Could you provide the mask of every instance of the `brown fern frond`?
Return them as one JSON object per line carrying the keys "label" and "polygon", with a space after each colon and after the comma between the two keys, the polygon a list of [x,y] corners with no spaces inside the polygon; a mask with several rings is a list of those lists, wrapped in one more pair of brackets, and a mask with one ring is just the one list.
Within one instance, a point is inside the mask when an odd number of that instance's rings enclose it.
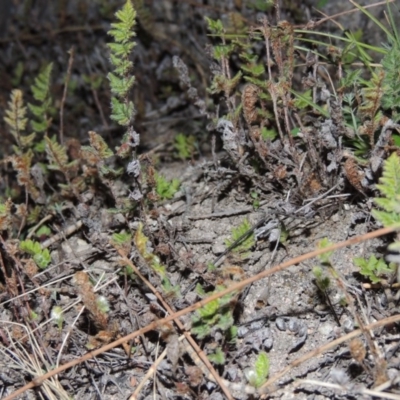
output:
{"label": "brown fern frond", "polygon": [[12,164],[14,169],[17,173],[17,181],[20,186],[25,186],[26,190],[31,196],[34,201],[38,200],[41,194],[31,177],[31,163],[34,155],[31,149],[25,153],[21,154],[16,154],[7,158]]}
{"label": "brown fern frond", "polygon": [[382,98],[384,94],[383,87],[383,82],[385,75],[384,71],[382,70],[373,75],[369,86],[361,89],[362,103],[358,109],[358,110],[363,119],[365,120],[362,129],[361,133],[369,136],[371,148],[374,146],[374,134],[379,125],[382,118],[382,113],[378,112],[381,106]]}
{"label": "brown fern frond", "polygon": [[30,149],[29,151],[23,154],[19,155],[14,155],[10,157],[10,161],[11,161],[14,169],[17,173],[17,178],[18,184],[22,186],[26,186],[30,180],[30,174],[31,162],[33,157],[33,153]]}
{"label": "brown fern frond", "polygon": [[249,126],[256,121],[257,117],[257,111],[256,104],[259,98],[259,88],[255,85],[250,83],[245,85],[242,94],[242,102],[244,117]]}
{"label": "brown fern frond", "polygon": [[65,147],[61,145],[57,142],[55,137],[51,138],[45,137],[46,146],[46,150],[47,158],[49,162],[48,168],[50,169],[63,171],[68,169],[68,157],[67,152]]}
{"label": "brown fern frond", "polygon": [[89,131],[89,136],[91,145],[98,153],[101,159],[105,159],[110,157],[114,155],[112,151],[108,146],[102,137],[95,132],[93,131]]}
{"label": "brown fern frond", "polygon": [[344,165],[345,174],[348,180],[353,187],[362,193],[364,192],[361,182],[363,178],[363,174],[360,173],[358,169],[357,165],[354,159],[349,157],[346,161]]}
{"label": "brown fern frond", "polygon": [[12,220],[11,209],[13,204],[10,198],[5,203],[1,204],[0,202],[0,232],[3,231],[8,230],[11,226]]}

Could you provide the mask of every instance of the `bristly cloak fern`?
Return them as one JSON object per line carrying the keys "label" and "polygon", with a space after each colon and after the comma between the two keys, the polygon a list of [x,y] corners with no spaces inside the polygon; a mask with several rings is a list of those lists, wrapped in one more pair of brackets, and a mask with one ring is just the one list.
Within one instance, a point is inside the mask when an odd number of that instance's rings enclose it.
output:
{"label": "bristly cloak fern", "polygon": [[130,164],[137,167],[134,174],[134,178],[133,189],[130,194],[131,199],[136,201],[140,200],[143,196],[141,192],[139,180],[140,176],[140,165],[139,161],[136,157],[135,149],[139,144],[139,134],[134,131],[133,124],[135,113],[133,102],[129,100],[129,93],[134,83],[135,78],[131,73],[133,67],[133,63],[130,59],[131,53],[136,44],[133,39],[136,35],[133,29],[135,25],[136,12],[132,4],[131,0],[127,0],[123,8],[115,14],[118,22],[111,24],[112,29],[108,32],[114,39],[114,43],[107,43],[110,50],[110,60],[114,70],[108,74],[112,94],[111,103],[111,118],[119,124],[127,129],[121,144],[117,151],[117,155],[121,157],[126,157],[132,154],[133,158]]}

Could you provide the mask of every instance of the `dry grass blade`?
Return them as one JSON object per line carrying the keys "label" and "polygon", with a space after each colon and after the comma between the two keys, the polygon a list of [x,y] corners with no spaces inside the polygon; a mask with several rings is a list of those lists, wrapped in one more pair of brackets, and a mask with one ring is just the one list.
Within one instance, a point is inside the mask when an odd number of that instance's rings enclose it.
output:
{"label": "dry grass blade", "polygon": [[[6,329],[10,345],[8,348],[0,347],[0,353],[2,353],[4,362],[3,368],[8,368],[11,364],[14,369],[19,370],[34,376],[40,376],[44,369],[48,369],[48,361],[46,361],[45,356],[42,352],[30,328],[21,324],[3,321],[3,323],[8,323],[14,327],[21,330],[26,330],[26,337],[28,337],[31,352],[28,352],[23,345],[14,340],[15,334]],[[53,376],[48,380],[45,381],[41,389],[48,399],[55,400],[59,399],[64,400],[68,400],[70,398],[58,381],[57,376]]]}
{"label": "dry grass blade", "polygon": [[400,395],[393,394],[384,392],[380,392],[376,390],[371,390],[364,388],[360,387],[354,388],[356,387],[349,387],[343,386],[336,384],[306,379],[308,380],[300,380],[296,383],[296,387],[303,384],[307,384],[316,386],[320,386],[333,389],[342,391],[346,391],[357,392],[357,394],[364,395],[373,396],[378,398],[394,400],[400,400]]}

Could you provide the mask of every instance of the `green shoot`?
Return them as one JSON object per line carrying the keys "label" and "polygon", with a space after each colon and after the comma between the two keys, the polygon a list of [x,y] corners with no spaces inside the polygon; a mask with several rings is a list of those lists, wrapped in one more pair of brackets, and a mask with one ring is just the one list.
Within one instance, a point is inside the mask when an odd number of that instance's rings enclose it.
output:
{"label": "green shoot", "polygon": [[312,272],[316,280],[316,283],[319,289],[324,293],[327,291],[330,285],[330,278],[324,274],[322,268],[317,266],[313,268]]}
{"label": "green shoot", "polygon": [[250,369],[245,372],[246,377],[249,382],[253,387],[257,388],[261,387],[265,383],[269,373],[270,363],[267,353],[263,352],[260,352],[255,362],[254,367]]}
{"label": "green shoot", "polygon": [[192,135],[186,135],[179,133],[179,134],[175,136],[174,143],[174,147],[177,153],[176,152],[177,157],[178,157],[183,160],[190,159],[193,155],[195,151],[195,144],[196,138]]}
{"label": "green shoot", "polygon": [[[251,228],[250,222],[246,219],[237,227],[232,229],[231,238],[226,239],[225,242],[226,246],[230,247],[232,245],[238,240],[244,236]],[[255,237],[253,232],[248,237],[244,238],[233,250],[234,252],[238,253],[244,257],[246,257],[247,252],[255,245]]]}
{"label": "green shoot", "polygon": [[179,286],[173,286],[170,281],[167,275],[166,267],[162,265],[159,257],[149,250],[147,245],[149,240],[143,232],[143,225],[139,223],[139,226],[135,234],[134,239],[134,243],[138,252],[153,270],[157,274],[161,280],[161,285],[163,289],[166,293],[170,295],[179,296]]}
{"label": "green shoot", "polygon": [[61,332],[62,328],[64,320],[64,314],[61,306],[55,306],[54,308],[53,306],[51,313],[51,317]]}
{"label": "green shoot", "polygon": [[167,200],[172,199],[179,188],[181,183],[178,179],[174,179],[170,181],[169,181],[162,175],[157,173],[155,174],[156,188],[156,192],[158,196],[159,196],[161,200]]}
{"label": "green shoot", "polygon": [[226,361],[225,358],[225,356],[221,348],[219,346],[215,351],[214,353],[210,354],[207,356],[212,363],[218,365],[224,365]]}
{"label": "green shoot", "polygon": [[31,255],[36,264],[40,269],[44,269],[50,264],[51,260],[50,253],[48,249],[42,249],[40,243],[30,240],[25,240],[20,242],[19,246],[20,250],[21,250]]}
{"label": "green shoot", "polygon": [[[230,303],[234,297],[234,294],[229,294],[213,301],[198,309],[192,318],[192,326],[191,333],[195,335],[200,339],[201,339],[210,334],[213,327],[214,328],[219,329],[226,333],[228,336],[234,332],[231,329],[234,323],[233,314]],[[216,293],[226,288],[220,284],[213,293]],[[199,293],[204,291],[197,288],[197,293]]]}

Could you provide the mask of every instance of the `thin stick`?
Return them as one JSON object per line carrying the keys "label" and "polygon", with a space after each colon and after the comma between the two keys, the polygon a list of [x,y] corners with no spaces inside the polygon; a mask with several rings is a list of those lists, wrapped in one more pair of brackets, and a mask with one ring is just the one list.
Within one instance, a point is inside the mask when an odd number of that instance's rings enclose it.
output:
{"label": "thin stick", "polygon": [[64,142],[64,107],[67,95],[68,88],[68,84],[70,79],[74,57],[74,47],[70,47],[72,48],[68,51],[69,55],[68,67],[64,86],[63,95],[60,106],[60,125],[59,132],[60,136],[59,139],[61,144],[65,143]]}
{"label": "thin stick", "polygon": [[[93,358],[103,353],[135,338],[140,335],[156,329],[160,326],[196,310],[213,301],[235,291],[239,291],[249,284],[286,269],[291,266],[302,262],[328,252],[337,250],[352,245],[356,244],[394,232],[399,229],[399,225],[380,229],[363,235],[358,236],[322,249],[315,250],[306,254],[296,257],[261,273],[237,283],[222,291],[214,294],[190,306],[164,318],[154,322],[141,329],[127,335],[98,349],[92,351],[77,359],[71,361],[63,365],[36,378],[32,381],[2,400],[12,400],[26,391],[40,385],[47,379],[85,361]],[[327,349],[333,347],[362,333],[362,330],[356,330],[345,336],[319,348],[317,352],[312,352],[312,356],[319,354]],[[394,322],[400,321],[400,314],[368,325],[367,324],[366,329],[372,329]],[[273,377],[263,386],[266,387],[272,382],[279,378]],[[293,362],[287,371],[293,368]],[[285,371],[281,376],[286,373],[286,368]]]}

